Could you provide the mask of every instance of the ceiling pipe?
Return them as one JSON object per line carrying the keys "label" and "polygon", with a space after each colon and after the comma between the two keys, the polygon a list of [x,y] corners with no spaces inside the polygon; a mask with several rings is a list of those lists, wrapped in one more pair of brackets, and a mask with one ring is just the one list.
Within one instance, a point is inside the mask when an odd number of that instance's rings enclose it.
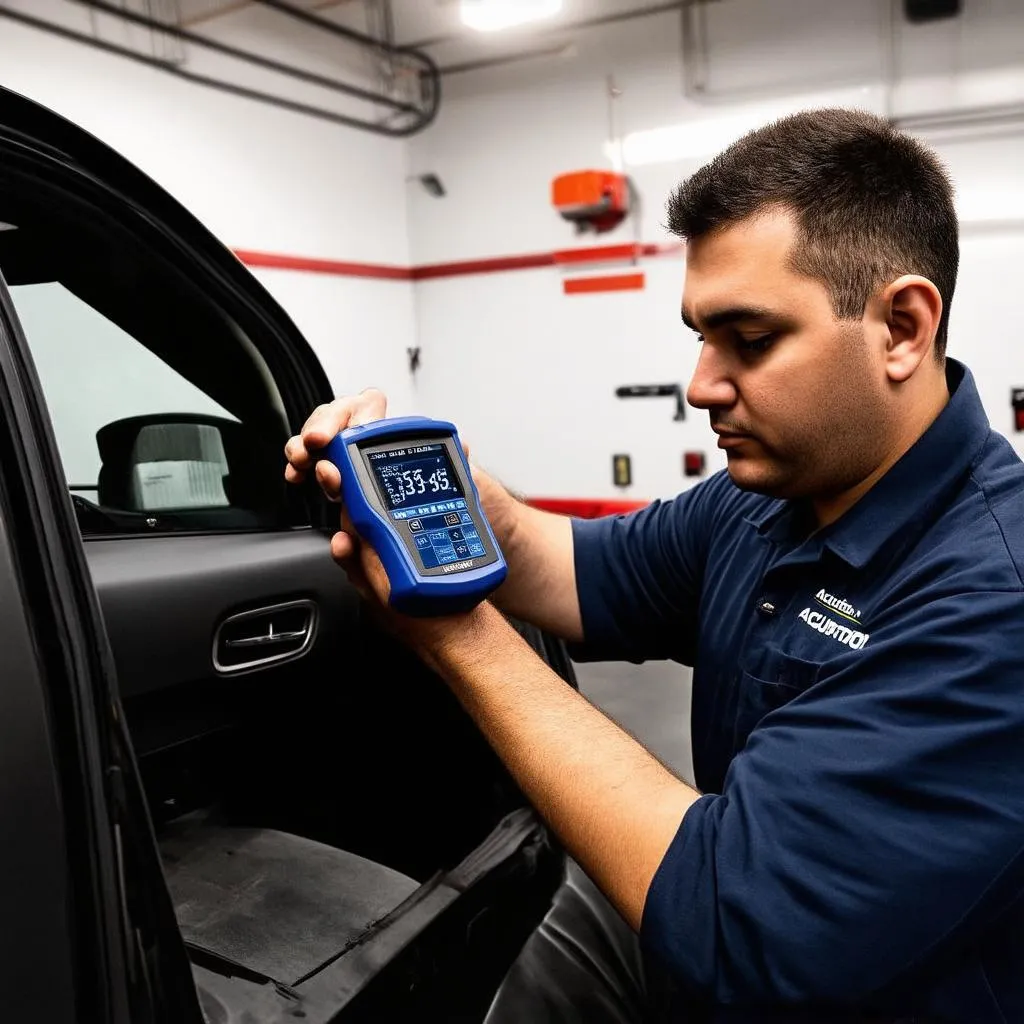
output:
{"label": "ceiling pipe", "polygon": [[160,32],[193,45],[321,87],[367,102],[379,103],[405,113],[418,113],[414,105],[400,102],[354,85],[313,73],[273,59],[241,49],[185,29],[180,26],[144,15],[119,6],[106,0],[73,0],[80,4],[138,26]]}
{"label": "ceiling pipe", "polygon": [[383,41],[372,36],[344,26],[304,9],[295,7],[283,0],[252,0],[258,4],[325,33],[331,34],[371,49],[378,55],[383,54],[390,62],[405,59],[424,66],[419,75],[420,86],[426,96],[427,104],[422,121],[412,129],[388,134],[410,135],[425,128],[436,118],[441,98],[440,69],[430,56],[414,46],[396,45],[390,41]]}
{"label": "ceiling pipe", "polygon": [[514,64],[542,58],[557,58],[570,56],[574,49],[573,44],[566,43],[558,45],[516,52],[450,65],[444,65],[440,67],[440,73],[444,76],[450,76]]}
{"label": "ceiling pipe", "polygon": [[[60,37],[127,58],[202,85],[337,124],[391,137],[407,137],[423,129],[435,119],[440,103],[440,74],[436,64],[429,55],[408,47],[395,47],[365,34],[349,30],[314,15],[308,15],[306,20],[365,48],[372,48],[375,55],[385,53],[419,65],[417,72],[423,101],[420,105],[313,72],[226,44],[191,31],[179,25],[140,14],[105,0],[74,0],[87,8],[270,71],[371,104],[385,107],[402,120],[399,124],[376,121],[341,113],[189,70],[180,64],[124,46],[108,42],[97,37],[33,15],[0,7],[0,16]],[[266,3],[284,14],[297,13],[286,4]]]}
{"label": "ceiling pipe", "polygon": [[179,24],[185,28],[191,28],[197,25],[224,17],[237,12],[251,5],[251,0],[228,0],[230,1],[220,6],[192,16],[180,19]]}
{"label": "ceiling pipe", "polygon": [[[362,46],[377,49],[384,48],[413,54],[415,48],[394,46],[371,35],[345,26],[302,8],[296,7],[282,0],[251,0],[251,2],[273,10],[292,19],[324,32],[335,35]],[[415,54],[418,59],[422,59],[421,55]]]}
{"label": "ceiling pipe", "polygon": [[233,95],[254,100],[295,113],[302,114],[343,126],[390,135],[395,133],[382,130],[376,125],[317,107],[290,100],[189,71],[177,65],[124,46],[108,42],[88,34],[22,12],[0,7],[0,18],[4,18],[57,37],[83,45],[154,68],[196,84],[202,85]]}

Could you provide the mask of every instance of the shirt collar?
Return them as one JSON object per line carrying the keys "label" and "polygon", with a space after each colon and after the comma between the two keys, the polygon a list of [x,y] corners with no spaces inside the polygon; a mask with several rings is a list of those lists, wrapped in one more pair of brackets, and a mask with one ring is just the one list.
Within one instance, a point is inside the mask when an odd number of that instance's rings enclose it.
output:
{"label": "shirt collar", "polygon": [[792,512],[794,502],[788,500],[776,499],[766,501],[760,508],[745,517],[745,521],[754,526],[758,533],[769,536],[776,540],[774,527],[787,512]]}
{"label": "shirt collar", "polygon": [[821,534],[825,545],[851,566],[862,569],[882,548],[898,537],[915,538],[927,525],[932,510],[951,495],[975,461],[990,432],[990,426],[971,372],[961,363],[947,358],[946,373],[950,399],[940,414],[920,438],[885,475],[848,511]]}
{"label": "shirt collar", "polygon": [[[953,491],[975,460],[991,429],[970,370],[960,362],[946,359],[946,375],[950,399],[938,417],[901,459],[841,518],[817,534],[817,540],[854,568],[863,568],[883,548],[900,536],[908,540],[927,524],[928,512]],[[804,502],[777,500],[769,502],[746,520],[776,543],[792,539],[807,509]]]}

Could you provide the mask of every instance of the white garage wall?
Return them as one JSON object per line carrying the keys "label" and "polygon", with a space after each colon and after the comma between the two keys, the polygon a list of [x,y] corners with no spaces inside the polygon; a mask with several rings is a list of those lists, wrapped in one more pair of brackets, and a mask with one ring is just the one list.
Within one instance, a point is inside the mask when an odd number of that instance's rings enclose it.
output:
{"label": "white garage wall", "polygon": [[254,273],[289,312],[298,327],[308,339],[323,339],[316,349],[326,372],[339,393],[350,393],[372,386],[384,390],[388,395],[392,412],[401,416],[415,411],[419,404],[413,377],[408,368],[407,349],[415,344],[415,314],[412,284],[398,281],[354,279],[301,271],[256,269]]}
{"label": "white garage wall", "polygon": [[[622,134],[675,127],[688,157],[627,168],[642,194],[642,240],[665,241],[663,205],[671,187],[737,134],[788,110],[833,104],[887,111],[886,68],[893,64],[899,83],[890,100],[896,114],[1024,100],[1024,6],[1012,0],[967,0],[961,18],[925,26],[902,25],[891,62],[881,41],[890,15],[889,0],[826,5],[810,0],[724,0],[707,6],[710,53],[706,87],[716,101],[699,103],[684,98],[678,19],[670,13],[583,34],[574,59],[533,62],[453,77],[437,124],[410,143],[412,169],[439,172],[450,193],[441,203],[414,195],[410,208],[413,259],[420,263],[553,250],[581,244],[549,206],[550,179],[561,171],[608,166],[605,76],[611,72],[623,93],[616,112]],[[681,476],[681,453],[690,448],[707,451],[710,470],[725,464],[703,415],[691,410],[685,424],[671,422],[671,400],[619,401],[612,396],[616,384],[686,381],[696,360],[696,345],[678,318],[683,269],[681,258],[644,261],[648,288],[640,293],[564,297],[556,268],[419,282],[417,300],[424,405],[459,422],[480,460],[521,491],[536,495],[649,497],[674,493],[689,483]],[[1010,430],[1009,387],[1024,384],[1024,347],[1016,339],[1017,280],[1024,263],[1024,134],[1017,128],[926,135],[955,177],[964,224],[962,274],[954,308],[951,352],[973,366],[995,427]],[[634,485],[623,493],[611,486],[611,455],[617,451],[633,455]],[[630,226],[600,238],[609,243],[632,241]]]}
{"label": "white garage wall", "polygon": [[[0,82],[52,107],[111,143],[171,191],[231,247],[337,260],[409,265],[546,251],[583,244],[549,207],[549,180],[561,171],[608,165],[605,76],[612,72],[622,93],[615,114],[622,134],[668,129],[688,155],[628,168],[643,198],[638,238],[664,242],[663,203],[671,187],[735,134],[789,109],[832,103],[906,112],[1024,100],[1024,7],[1015,0],[967,0],[961,18],[924,27],[902,25],[890,59],[881,41],[890,16],[890,0],[825,5],[815,0],[723,0],[707,6],[710,61],[703,70],[708,98],[700,103],[684,98],[678,19],[663,15],[584,32],[573,55],[446,78],[443,110],[437,124],[408,143],[374,136],[234,98],[0,19]],[[611,394],[620,383],[687,381],[697,347],[677,320],[683,261],[675,257],[644,261],[648,288],[640,293],[565,298],[554,268],[409,283],[273,270],[255,271],[311,340],[338,392],[378,385],[389,392],[395,413],[419,410],[455,419],[483,461],[516,488],[538,496],[611,496],[610,461],[616,451],[633,454],[635,484],[621,496],[644,498],[678,491],[683,450],[706,450],[711,470],[723,464],[701,413],[675,424],[670,400],[621,402]],[[995,426],[1009,430],[1008,389],[1024,382],[1024,348],[1014,339],[1016,270],[1024,264],[1024,137],[1018,128],[929,136],[956,178],[966,228],[951,351],[973,365]],[[226,38],[330,74],[337,71],[334,51],[312,52],[256,4],[214,26]],[[88,30],[89,12],[65,0],[8,0],[8,4]],[[438,172],[449,191],[445,200],[432,199],[407,182],[408,172]],[[104,38],[145,44],[145,38],[101,18]],[[415,379],[407,370],[406,347],[421,345],[424,365]],[[219,58],[194,52],[195,68],[216,74]],[[599,241],[631,242],[635,231],[627,224]],[[323,94],[290,86],[289,96],[325,103]],[[44,359],[60,367],[59,338]],[[898,83],[888,100],[884,80],[890,71]]]}
{"label": "white garage wall", "polygon": [[[129,158],[179,199],[229,247],[327,259],[405,265],[410,261],[406,213],[406,147],[403,141],[380,137],[221,93],[124,59],[0,18],[0,84],[46,105],[89,130]],[[411,402],[410,376],[396,360],[415,337],[411,285],[262,269],[257,275],[303,329],[339,391],[357,390],[373,384],[387,386],[400,410]],[[306,40],[289,37],[290,24],[260,8],[226,21],[218,30],[238,46],[254,48],[326,73],[337,72],[326,55],[311,54]],[[16,0],[4,4],[89,32],[90,12],[66,0]],[[199,51],[190,55],[195,70],[258,84],[243,67]],[[104,39],[145,49],[151,44],[146,31],[99,18]],[[293,98],[344,107],[320,91],[282,85]],[[59,353],[40,356],[51,362]]]}

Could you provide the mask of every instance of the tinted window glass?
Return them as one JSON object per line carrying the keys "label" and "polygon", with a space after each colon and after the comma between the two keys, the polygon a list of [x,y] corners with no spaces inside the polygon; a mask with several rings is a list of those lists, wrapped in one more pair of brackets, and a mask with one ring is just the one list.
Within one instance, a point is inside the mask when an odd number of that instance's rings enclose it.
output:
{"label": "tinted window glass", "polygon": [[232,320],[219,310],[196,283],[183,277],[117,225],[107,223],[86,205],[35,209],[23,197],[6,207],[0,190],[0,263],[35,361],[83,533],[163,532],[188,530],[263,529],[290,525],[281,481],[282,447],[287,433],[281,398],[260,355]]}

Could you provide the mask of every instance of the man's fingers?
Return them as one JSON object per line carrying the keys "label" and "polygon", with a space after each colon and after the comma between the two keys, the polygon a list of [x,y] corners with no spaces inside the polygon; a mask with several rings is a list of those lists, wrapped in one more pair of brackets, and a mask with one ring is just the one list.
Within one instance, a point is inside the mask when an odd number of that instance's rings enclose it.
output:
{"label": "man's fingers", "polygon": [[347,397],[336,400],[328,405],[321,405],[310,415],[301,431],[301,442],[306,452],[323,447],[331,441],[337,433],[349,426],[357,398]]}
{"label": "man's fingers", "polygon": [[301,473],[301,471],[309,467],[311,461],[300,436],[296,435],[289,438],[284,448],[284,453],[290,467],[294,468]]}
{"label": "man's fingers", "polygon": [[331,556],[343,568],[352,584],[363,597],[371,602],[388,603],[390,592],[390,584],[385,570],[378,556],[371,548],[360,541],[344,508],[341,515],[342,530],[333,535],[331,542]]}
{"label": "man's fingers", "polygon": [[362,425],[383,418],[386,414],[387,399],[379,389],[370,388],[358,395],[338,399],[329,404],[318,407],[311,415],[302,429],[301,436],[302,443],[307,452],[325,446],[342,430],[351,426]]}
{"label": "man's fingers", "polygon": [[322,460],[316,463],[315,473],[317,481],[328,498],[333,501],[340,501],[341,493],[341,478],[339,470],[332,463]]}
{"label": "man's fingers", "polygon": [[359,565],[356,556],[356,545],[354,539],[349,533],[342,531],[334,534],[331,540],[331,554],[333,559],[346,567]]}
{"label": "man's fingers", "polygon": [[358,535],[348,513],[348,508],[342,507],[340,518],[341,528],[353,537],[357,537]]}
{"label": "man's fingers", "polygon": [[346,573],[350,582],[364,599],[372,602],[374,598],[373,590],[366,578],[359,555],[359,546],[353,536],[345,532],[338,532],[331,538],[331,555]]}
{"label": "man's fingers", "polygon": [[[285,445],[285,455],[288,463],[285,472],[286,481],[293,484],[301,483],[319,457],[319,450],[325,446],[341,431],[350,426],[366,424],[385,417],[387,409],[386,395],[371,387],[357,396],[340,398],[331,403],[318,406],[308,418],[300,433],[290,438]],[[336,500],[340,490],[340,479],[332,466],[325,477],[317,469],[317,479],[329,497]]]}
{"label": "man's fingers", "polygon": [[362,425],[384,418],[387,411],[387,399],[383,392],[375,388],[370,388],[365,390],[356,398],[349,425],[353,426]]}

